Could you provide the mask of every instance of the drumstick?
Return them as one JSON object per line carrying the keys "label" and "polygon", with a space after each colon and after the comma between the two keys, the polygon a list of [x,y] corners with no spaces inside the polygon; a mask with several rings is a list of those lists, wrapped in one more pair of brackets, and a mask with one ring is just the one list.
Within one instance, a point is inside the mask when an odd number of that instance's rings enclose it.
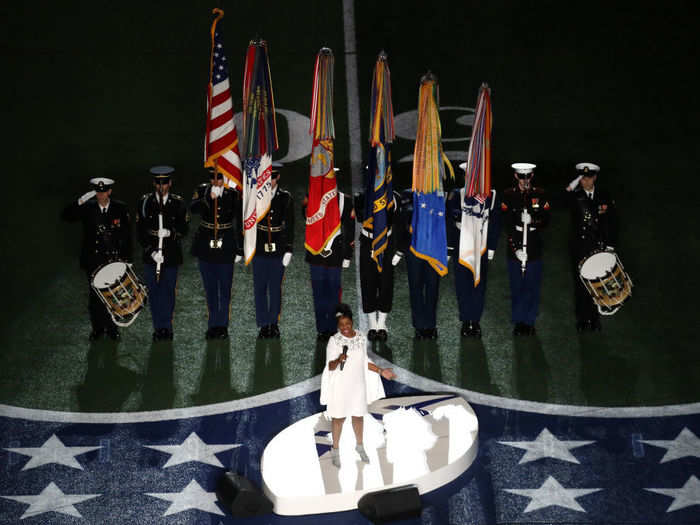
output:
{"label": "drumstick", "polygon": [[[160,275],[161,271],[161,262],[157,262],[156,269],[156,281],[159,282]],[[162,255],[163,237],[159,235],[158,240],[158,253]],[[159,233],[163,226],[163,216],[162,212],[158,214],[159,228]]]}
{"label": "drumstick", "polygon": [[523,276],[526,270],[527,258],[527,237],[528,225],[523,222],[523,245],[522,249],[525,256],[521,263],[521,272]]}

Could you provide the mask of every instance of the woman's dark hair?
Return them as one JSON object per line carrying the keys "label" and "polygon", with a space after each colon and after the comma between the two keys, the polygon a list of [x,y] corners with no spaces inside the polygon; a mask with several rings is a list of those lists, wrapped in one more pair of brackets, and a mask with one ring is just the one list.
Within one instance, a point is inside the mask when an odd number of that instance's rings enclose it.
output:
{"label": "woman's dark hair", "polygon": [[336,306],[335,310],[335,314],[336,320],[342,317],[347,317],[352,321],[353,317],[351,308],[345,303],[341,303]]}

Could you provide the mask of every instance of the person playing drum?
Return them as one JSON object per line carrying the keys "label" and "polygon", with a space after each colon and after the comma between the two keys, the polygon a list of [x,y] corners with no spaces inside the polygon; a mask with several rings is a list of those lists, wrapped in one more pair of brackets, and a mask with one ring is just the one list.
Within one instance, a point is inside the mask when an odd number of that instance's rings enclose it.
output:
{"label": "person playing drum", "polygon": [[89,312],[92,329],[90,335],[90,340],[97,340],[105,334],[114,340],[119,340],[120,334],[104,304],[91,285],[93,273],[105,264],[117,261],[130,262],[132,257],[131,222],[126,204],[111,198],[114,180],[106,178],[94,178],[89,181],[93,188],[64,209],[62,213],[62,219],[71,222],[83,222],[83,238],[80,259],[80,266],[87,273],[89,294]]}
{"label": "person playing drum", "polygon": [[571,212],[571,228],[570,249],[574,280],[576,324],[577,331],[601,330],[598,311],[589,293],[581,281],[579,274],[579,267],[583,259],[600,250],[614,251],[614,247],[617,243],[617,218],[615,202],[608,192],[595,186],[601,168],[594,163],[584,162],[576,165],[577,176],[566,189],[569,193],[569,205]]}

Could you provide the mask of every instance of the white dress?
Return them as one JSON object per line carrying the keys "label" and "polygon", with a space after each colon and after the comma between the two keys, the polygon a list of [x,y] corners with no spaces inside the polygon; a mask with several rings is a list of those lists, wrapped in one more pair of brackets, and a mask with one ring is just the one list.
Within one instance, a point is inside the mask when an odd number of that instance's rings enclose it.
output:
{"label": "white dress", "polygon": [[[356,331],[355,337],[347,338],[338,332],[328,340],[326,355],[326,365],[322,374],[321,395],[320,403],[327,406],[327,416],[334,418],[342,418],[350,416],[362,416],[367,414],[367,405],[372,402],[385,396],[384,390],[379,374],[368,369],[369,360],[367,356],[367,339],[363,333]],[[328,362],[337,359],[343,350],[343,346],[347,346],[347,359],[342,371],[339,364],[332,372],[329,368]]]}

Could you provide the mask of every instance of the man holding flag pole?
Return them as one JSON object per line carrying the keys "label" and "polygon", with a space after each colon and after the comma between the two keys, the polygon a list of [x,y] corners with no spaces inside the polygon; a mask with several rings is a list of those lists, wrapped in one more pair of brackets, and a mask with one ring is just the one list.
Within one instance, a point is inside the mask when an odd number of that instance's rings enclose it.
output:
{"label": "man holding flag pole", "polygon": [[442,182],[446,176],[445,167],[449,169],[452,178],[454,178],[452,167],[442,149],[439,113],[439,96],[437,79],[430,71],[420,80],[418,120],[413,167],[413,211],[411,215],[410,249],[406,257],[413,324],[417,339],[437,339],[436,314],[439,289],[439,278],[447,274],[447,249],[445,207],[445,197]]}
{"label": "man holding flag pole", "polygon": [[210,173],[210,183],[198,185],[189,208],[202,217],[192,245],[192,253],[197,259],[207,301],[208,313],[208,328],[204,336],[208,339],[228,339],[228,327],[230,319],[230,306],[234,264],[242,258],[241,200],[240,195],[242,180],[237,130],[234,123],[234,113],[230,88],[228,62],[224,52],[223,33],[217,23],[225,16],[222,9],[214,9],[215,18],[211,28],[210,74],[207,95],[207,111],[204,158],[204,165]]}
{"label": "man holding flag pole", "polygon": [[355,208],[358,222],[362,225],[360,240],[360,272],[362,291],[362,309],[368,315],[369,325],[367,336],[370,341],[378,340],[385,341],[388,337],[386,319],[392,307],[394,278],[393,266],[399,262],[400,257],[394,257],[396,235],[392,235],[392,228],[397,216],[400,199],[394,196],[392,178],[391,155],[391,145],[395,138],[390,76],[386,53],[382,51],[377,58],[372,81],[370,121],[370,149],[363,193],[355,196]]}
{"label": "man holding flag pole", "polygon": [[458,251],[454,261],[455,285],[459,311],[459,317],[462,322],[461,335],[465,337],[481,337],[480,321],[484,306],[488,263],[493,258],[500,233],[500,205],[497,201],[497,193],[491,186],[491,143],[492,115],[490,89],[486,84],[481,84],[467,158],[467,162],[459,165],[465,172],[465,186],[450,193],[447,203],[448,217],[448,254]]}
{"label": "man holding flag pole", "polygon": [[334,309],[341,299],[341,268],[349,267],[352,255],[354,231],[353,222],[354,214],[351,198],[338,191],[334,158],[333,83],[334,56],[330,48],[322,48],[317,55],[314,74],[311,116],[312,145],[308,196],[305,200],[305,239],[306,259],[310,268],[318,340],[327,340],[337,329]]}

